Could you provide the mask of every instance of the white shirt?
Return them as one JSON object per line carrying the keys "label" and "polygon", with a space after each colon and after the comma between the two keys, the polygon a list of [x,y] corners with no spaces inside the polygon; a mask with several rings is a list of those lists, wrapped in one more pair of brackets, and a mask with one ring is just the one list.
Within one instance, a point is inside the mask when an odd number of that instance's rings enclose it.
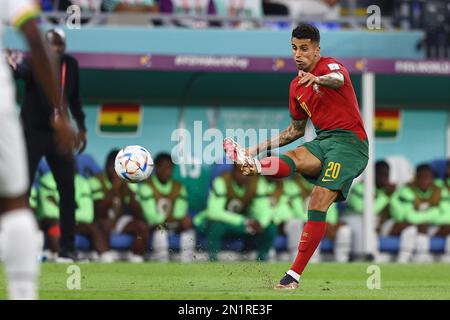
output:
{"label": "white shirt", "polygon": [[4,25],[10,25],[18,27],[31,16],[36,16],[39,11],[33,0],[0,0],[0,95],[4,103],[0,103],[0,110],[3,110],[8,104],[8,108],[14,106],[9,106],[12,102],[14,105],[14,92],[12,88],[11,72],[4,59],[2,42],[3,36],[3,29]]}

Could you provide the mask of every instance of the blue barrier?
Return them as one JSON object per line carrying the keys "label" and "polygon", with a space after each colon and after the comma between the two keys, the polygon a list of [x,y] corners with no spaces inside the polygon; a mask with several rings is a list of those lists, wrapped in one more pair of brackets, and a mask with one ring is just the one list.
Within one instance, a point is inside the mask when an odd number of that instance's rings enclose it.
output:
{"label": "blue barrier", "polygon": [[[121,250],[127,250],[131,248],[133,241],[133,236],[126,234],[111,234],[110,245],[112,249]],[[400,243],[400,238],[395,236],[390,236],[386,237],[380,237],[379,242],[379,249],[381,252],[396,253],[398,252]],[[435,253],[443,253],[445,249],[446,237],[432,237],[430,243],[430,252]],[[227,250],[241,252],[245,249],[245,243],[241,240],[225,240],[222,246],[222,250]],[[86,251],[92,249],[91,241],[85,236],[77,234],[75,238],[75,245],[78,250]],[[281,252],[287,250],[287,237],[279,234],[274,241],[274,247],[277,252]],[[178,251],[180,250],[180,238],[178,234],[173,234],[169,236],[169,247],[171,250]],[[322,252],[332,252],[334,249],[334,244],[329,238],[324,238],[321,243],[320,248]],[[207,239],[201,235],[197,235],[197,249],[207,251]],[[153,241],[149,240],[149,246],[151,247]]]}

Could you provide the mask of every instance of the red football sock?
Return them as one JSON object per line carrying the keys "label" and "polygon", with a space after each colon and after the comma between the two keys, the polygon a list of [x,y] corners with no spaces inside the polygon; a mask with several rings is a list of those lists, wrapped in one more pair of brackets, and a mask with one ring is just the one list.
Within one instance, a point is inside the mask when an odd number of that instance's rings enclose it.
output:
{"label": "red football sock", "polygon": [[278,157],[267,157],[260,160],[261,166],[261,175],[271,176],[277,178],[281,178],[288,177],[294,174],[296,170],[294,161],[290,158],[284,155]]}
{"label": "red football sock", "polygon": [[298,253],[296,259],[291,268],[291,270],[295,271],[300,276],[310,259],[313,254],[319,245],[321,240],[325,234],[326,228],[326,212],[324,212],[313,210],[308,210],[308,220],[304,227],[299,245]]}

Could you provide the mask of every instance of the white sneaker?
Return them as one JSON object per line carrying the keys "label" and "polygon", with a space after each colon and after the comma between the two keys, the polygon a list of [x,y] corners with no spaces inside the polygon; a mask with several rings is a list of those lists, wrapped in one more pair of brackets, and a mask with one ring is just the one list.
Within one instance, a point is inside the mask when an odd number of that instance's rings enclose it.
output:
{"label": "white sneaker", "polygon": [[132,253],[131,253],[129,254],[128,255],[127,260],[132,263],[140,263],[144,262],[144,258],[143,256]]}
{"label": "white sneaker", "polygon": [[100,255],[98,261],[104,263],[111,263],[115,261],[115,256],[113,252],[107,251]]}
{"label": "white sneaker", "polygon": [[245,155],[245,149],[240,146],[237,142],[230,138],[225,138],[223,142],[223,147],[226,154],[228,158],[238,165],[240,165],[242,170],[245,175],[255,175],[261,173],[261,165],[258,159],[251,156]]}

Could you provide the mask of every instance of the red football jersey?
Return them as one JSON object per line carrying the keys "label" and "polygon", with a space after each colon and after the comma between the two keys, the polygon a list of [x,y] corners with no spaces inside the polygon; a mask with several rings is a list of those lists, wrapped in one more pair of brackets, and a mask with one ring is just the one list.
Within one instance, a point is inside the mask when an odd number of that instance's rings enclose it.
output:
{"label": "red football jersey", "polygon": [[290,85],[290,97],[289,106],[292,117],[297,120],[310,118],[316,129],[327,130],[340,129],[353,131],[361,140],[365,140],[367,136],[364,127],[354,89],[351,82],[349,73],[343,65],[335,59],[330,57],[321,57],[319,61],[311,73],[316,76],[320,76],[335,72],[341,73],[344,77],[344,83],[339,89],[335,89],[315,84],[306,87],[305,84],[298,85],[299,78],[298,76],[293,79]]}

